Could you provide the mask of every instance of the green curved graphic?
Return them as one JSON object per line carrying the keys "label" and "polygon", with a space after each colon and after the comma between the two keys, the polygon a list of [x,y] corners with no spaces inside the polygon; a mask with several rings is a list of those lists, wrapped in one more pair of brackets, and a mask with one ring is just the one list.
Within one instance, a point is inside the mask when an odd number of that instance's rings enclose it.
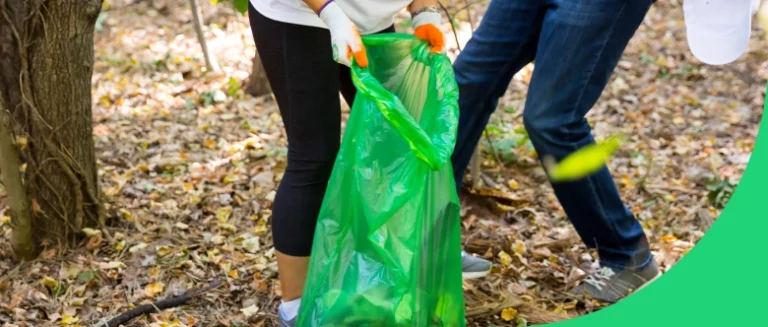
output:
{"label": "green curved graphic", "polygon": [[[600,326],[618,326],[622,327],[645,326],[766,326],[764,314],[768,304],[768,193],[768,132],[761,130],[758,134],[753,153],[743,176],[733,196],[719,218],[693,249],[663,276],[651,284],[626,299],[595,313],[555,324],[559,327]],[[764,115],[761,124],[763,128],[766,119]]]}

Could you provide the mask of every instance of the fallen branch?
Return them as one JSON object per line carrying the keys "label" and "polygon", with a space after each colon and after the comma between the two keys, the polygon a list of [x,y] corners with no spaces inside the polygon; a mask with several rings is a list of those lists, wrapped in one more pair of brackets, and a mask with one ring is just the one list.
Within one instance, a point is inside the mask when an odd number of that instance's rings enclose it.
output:
{"label": "fallen branch", "polygon": [[222,280],[215,280],[205,287],[187,292],[179,296],[166,299],[149,304],[142,305],[119,315],[105,323],[100,323],[94,327],[100,327],[104,326],[109,327],[116,327],[122,325],[139,316],[155,312],[160,312],[166,309],[176,307],[184,304],[193,298],[201,294],[216,288],[222,284]]}

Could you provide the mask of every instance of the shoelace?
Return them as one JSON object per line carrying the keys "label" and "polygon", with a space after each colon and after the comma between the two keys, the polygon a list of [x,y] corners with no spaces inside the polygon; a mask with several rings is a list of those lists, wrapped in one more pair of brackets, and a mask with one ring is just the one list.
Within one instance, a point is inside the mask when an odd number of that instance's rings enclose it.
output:
{"label": "shoelace", "polygon": [[616,274],[613,269],[606,267],[600,267],[595,273],[588,276],[585,282],[593,286],[602,292],[602,288],[606,285],[606,281],[607,281]]}

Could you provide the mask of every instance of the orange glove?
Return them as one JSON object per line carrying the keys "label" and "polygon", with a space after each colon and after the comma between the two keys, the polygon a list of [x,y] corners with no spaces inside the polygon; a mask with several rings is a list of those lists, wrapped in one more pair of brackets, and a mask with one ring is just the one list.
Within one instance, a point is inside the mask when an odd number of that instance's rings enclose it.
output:
{"label": "orange glove", "polygon": [[441,24],[441,17],[439,13],[433,12],[423,12],[418,14],[413,18],[414,36],[426,41],[432,46],[431,53],[443,53],[445,50],[445,40],[444,35],[438,26]]}
{"label": "orange glove", "polygon": [[358,30],[356,26],[333,0],[329,0],[320,10],[319,16],[325,23],[330,31],[333,50],[333,56],[334,60],[343,65],[350,66],[352,57],[354,57],[357,65],[363,68],[368,67],[368,58]]}

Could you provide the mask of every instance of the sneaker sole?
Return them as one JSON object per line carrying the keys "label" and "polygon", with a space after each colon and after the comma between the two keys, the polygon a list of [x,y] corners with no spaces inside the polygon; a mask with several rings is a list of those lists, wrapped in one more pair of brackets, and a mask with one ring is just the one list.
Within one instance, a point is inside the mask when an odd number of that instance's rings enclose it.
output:
{"label": "sneaker sole", "polygon": [[662,276],[662,274],[660,271],[657,275],[638,288],[637,290],[632,293],[634,293],[641,290],[656,280]]}
{"label": "sneaker sole", "polygon": [[488,275],[490,271],[484,271],[480,272],[464,272],[463,271],[462,276],[464,280],[472,279],[476,279],[484,277]]}

